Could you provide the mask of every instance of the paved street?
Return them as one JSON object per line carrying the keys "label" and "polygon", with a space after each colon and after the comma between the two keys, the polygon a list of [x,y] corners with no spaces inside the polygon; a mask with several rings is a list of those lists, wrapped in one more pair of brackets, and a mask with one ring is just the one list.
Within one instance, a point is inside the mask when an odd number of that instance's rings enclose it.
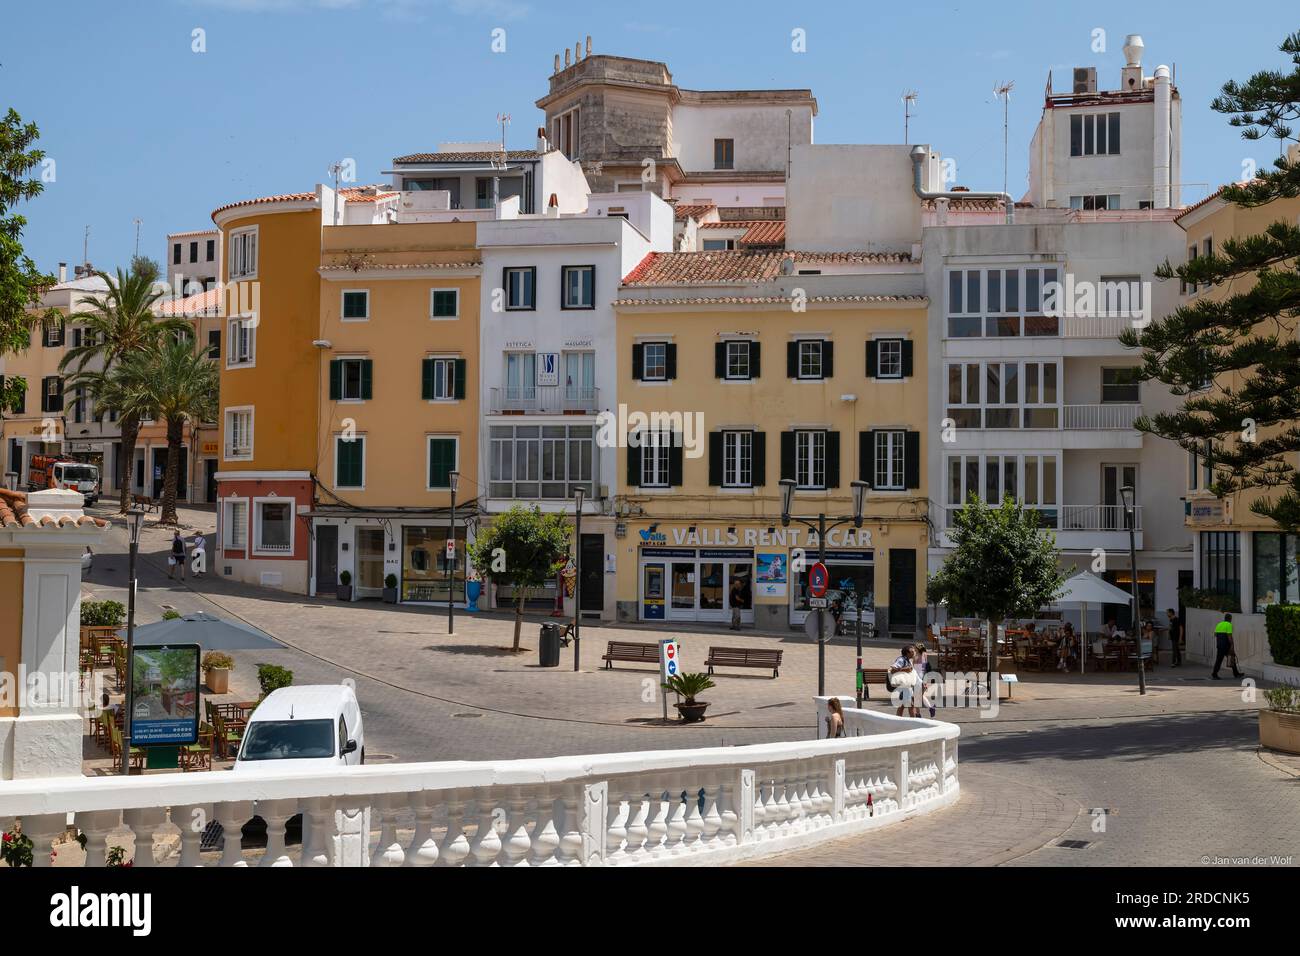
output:
{"label": "paved street", "polygon": [[[846,841],[791,855],[781,862],[885,864],[912,860],[950,864],[1009,863],[1029,865],[1198,864],[1202,855],[1289,855],[1300,862],[1300,779],[1285,761],[1260,759],[1253,703],[1239,685],[1211,682],[1204,668],[1161,668],[1141,698],[1132,675],[1021,675],[1022,682],[992,720],[973,710],[946,710],[938,716],[961,723],[962,799],[953,809],[899,826],[869,841]],[[793,740],[811,735],[810,700],[816,690],[816,646],[791,634],[679,632],[687,662],[702,659],[710,643],[781,647],[785,652],[779,679],[757,672],[718,676],[709,721],[690,727],[663,724],[653,668],[629,666],[605,672],[598,661],[609,638],[655,640],[667,631],[584,626],[583,669],[574,674],[569,650],[556,670],[536,667],[536,621],[525,624],[523,655],[510,654],[511,618],[457,614],[455,636],[448,638],[445,611],[327,602],[206,578],[169,583],[162,556],[169,534],[150,528],[143,535],[138,621],[156,620],[166,607],[244,619],[287,643],[287,650],[238,653],[229,699],[256,698],[256,664],[267,661],[291,668],[298,684],[354,679],[363,708],[371,760],[482,759]],[[125,599],[124,533],[116,527],[85,587],[92,597]],[[853,646],[841,639],[827,648],[829,690],[852,691]],[[897,650],[880,643],[867,650],[867,666],[885,666]],[[184,510],[182,521],[199,530],[210,530],[211,512]],[[1054,845],[1061,838],[1088,842],[1079,850]]]}

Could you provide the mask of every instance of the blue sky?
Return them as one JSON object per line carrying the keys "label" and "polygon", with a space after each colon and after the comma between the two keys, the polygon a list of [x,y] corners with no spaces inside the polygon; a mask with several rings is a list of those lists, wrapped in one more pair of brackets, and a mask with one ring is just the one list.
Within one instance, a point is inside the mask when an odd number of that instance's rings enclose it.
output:
{"label": "blue sky", "polygon": [[[80,261],[84,228],[90,225],[90,260],[103,269],[128,262],[140,218],[140,250],[158,260],[166,232],[207,227],[218,204],[254,196],[311,189],[334,159],[355,158],[360,182],[375,181],[394,155],[434,148],[439,141],[494,138],[498,111],[512,113],[511,146],[531,147],[553,55],[590,33],[594,51],[663,60],[685,89],[810,87],[820,103],[814,138],[821,143],[901,142],[903,89],[919,91],[911,137],[957,159],[958,182],[976,189],[1001,188],[1001,110],[991,90],[1012,80],[1010,191],[1018,197],[1025,188],[1029,137],[1039,117],[1048,69],[1063,89],[1073,65],[1097,65],[1102,88],[1117,87],[1125,33],[1143,34],[1147,72],[1160,62],[1175,65],[1184,104],[1184,183],[1216,184],[1240,178],[1243,160],[1270,163],[1277,146],[1243,141],[1208,104],[1224,80],[1287,65],[1276,46],[1297,24],[1289,4],[1095,2],[1087,5],[1005,0],[997,4],[831,3],[574,3],[549,0],[56,0],[9,4],[0,21],[0,110],[11,105],[38,126],[56,178],[36,201],[25,204],[27,249],[42,269]],[[790,49],[794,29],[806,31],[806,53]],[[504,29],[505,53],[492,52],[493,30]],[[1105,30],[1105,53],[1092,52],[1096,29]],[[193,52],[195,29],[205,32],[206,52]],[[1187,186],[1184,201],[1196,200],[1207,186]]]}

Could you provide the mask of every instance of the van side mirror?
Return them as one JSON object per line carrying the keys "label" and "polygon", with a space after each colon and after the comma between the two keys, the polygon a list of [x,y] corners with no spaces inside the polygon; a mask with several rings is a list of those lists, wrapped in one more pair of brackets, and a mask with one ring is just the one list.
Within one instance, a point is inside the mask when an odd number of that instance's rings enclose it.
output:
{"label": "van side mirror", "polygon": [[357,743],[355,739],[349,739],[346,743],[341,752],[341,756],[349,754],[357,750]]}

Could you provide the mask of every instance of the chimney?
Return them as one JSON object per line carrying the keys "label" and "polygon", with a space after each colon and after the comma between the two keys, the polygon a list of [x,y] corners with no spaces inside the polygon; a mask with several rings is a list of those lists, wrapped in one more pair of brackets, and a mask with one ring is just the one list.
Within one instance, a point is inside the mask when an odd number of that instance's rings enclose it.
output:
{"label": "chimney", "polygon": [[548,202],[547,208],[545,214],[547,218],[559,218],[560,213],[558,201],[558,197],[556,193],[551,193]]}
{"label": "chimney", "polygon": [[1121,72],[1121,89],[1127,91],[1135,91],[1144,89],[1144,79],[1142,75],[1141,60],[1144,49],[1144,45],[1141,35],[1127,35],[1123,50],[1126,63]]}
{"label": "chimney", "polygon": [[60,262],[58,265],[58,280],[60,284],[66,282],[67,278],[67,262]]}
{"label": "chimney", "polygon": [[536,137],[537,141],[537,151],[539,154],[547,152],[549,147],[546,137],[545,127],[538,126]]}
{"label": "chimney", "polygon": [[589,57],[592,55],[592,39],[590,35],[586,35],[585,44],[586,56]]}
{"label": "chimney", "polygon": [[581,45],[581,41],[575,42],[574,51],[574,60],[575,64],[582,59]]}
{"label": "chimney", "polygon": [[554,57],[554,72],[557,73],[561,71],[561,65],[560,56],[557,52]]}
{"label": "chimney", "polygon": [[566,69],[571,65],[571,52],[566,46],[564,54],[564,65]]}

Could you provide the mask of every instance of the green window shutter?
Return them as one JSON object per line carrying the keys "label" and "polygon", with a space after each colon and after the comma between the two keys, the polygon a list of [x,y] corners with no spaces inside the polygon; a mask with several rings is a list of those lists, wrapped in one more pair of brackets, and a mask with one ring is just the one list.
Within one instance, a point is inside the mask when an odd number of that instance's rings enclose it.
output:
{"label": "green window shutter", "polygon": [[421,395],[423,400],[430,400],[434,398],[434,378],[435,360],[431,358],[426,358],[422,360],[422,376]]}
{"label": "green window shutter", "polygon": [[361,398],[369,401],[372,397],[372,386],[373,360],[367,359],[361,361]]}
{"label": "green window shutter", "polygon": [[454,363],[455,368],[454,397],[459,400],[463,400],[466,396],[467,359],[456,359]]}
{"label": "green window shutter", "polygon": [[350,441],[340,438],[336,440],[337,453],[336,458],[337,463],[336,472],[336,487],[347,488],[353,488],[362,486],[363,472],[363,440],[358,439]]}
{"label": "green window shutter", "polygon": [[341,399],[342,387],[342,361],[337,359],[330,361],[329,378],[329,397],[331,401],[338,401]]}
{"label": "green window shutter", "polygon": [[455,467],[455,438],[430,439],[429,454],[429,486],[435,488],[445,488],[450,486],[450,473]]}

